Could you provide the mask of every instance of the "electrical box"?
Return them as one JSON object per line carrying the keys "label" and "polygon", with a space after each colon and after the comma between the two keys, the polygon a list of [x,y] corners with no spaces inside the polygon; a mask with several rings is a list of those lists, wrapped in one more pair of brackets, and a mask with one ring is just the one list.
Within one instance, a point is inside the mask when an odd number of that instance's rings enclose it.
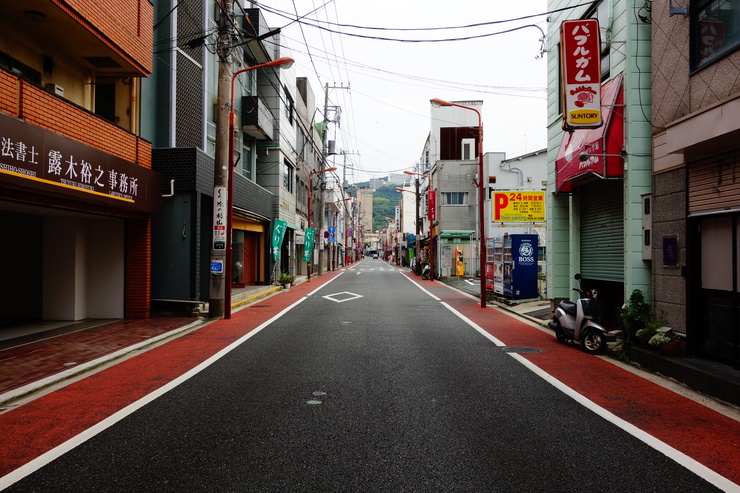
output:
{"label": "electrical box", "polygon": [[642,200],[642,256],[643,260],[652,260],[652,194],[645,194],[641,196]]}

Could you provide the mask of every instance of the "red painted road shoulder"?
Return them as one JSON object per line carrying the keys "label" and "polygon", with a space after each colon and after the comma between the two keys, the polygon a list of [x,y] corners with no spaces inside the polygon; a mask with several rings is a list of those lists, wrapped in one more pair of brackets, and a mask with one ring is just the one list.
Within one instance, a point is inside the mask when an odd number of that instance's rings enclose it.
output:
{"label": "red painted road shoulder", "polygon": [[0,416],[0,478],[74,437],[126,407],[169,383],[252,331],[299,299],[336,277],[337,273],[300,284],[247,308],[235,312],[230,320],[217,320],[190,333],[25,404]]}
{"label": "red painted road shoulder", "polygon": [[[697,461],[735,483],[740,483],[740,423],[597,357],[586,354],[577,347],[559,344],[552,335],[493,308],[482,309],[477,301],[439,282],[418,282],[412,279],[507,346],[522,346],[540,349],[540,353],[526,355],[527,360],[595,403]],[[234,313],[231,320],[222,320],[208,324],[193,332],[28,403],[0,416],[0,478],[69,440],[131,404],[166,385],[252,331],[295,302],[336,277],[338,272],[314,279]]]}
{"label": "red painted road shoulder", "polygon": [[420,284],[426,289],[507,346],[536,348],[542,352],[522,354],[531,363],[596,404],[735,483],[740,485],[740,423],[713,410],[611,363],[606,359],[587,354],[576,345],[567,345],[557,342],[554,336],[492,307],[480,308],[477,298],[473,299],[442,284],[425,282]]}

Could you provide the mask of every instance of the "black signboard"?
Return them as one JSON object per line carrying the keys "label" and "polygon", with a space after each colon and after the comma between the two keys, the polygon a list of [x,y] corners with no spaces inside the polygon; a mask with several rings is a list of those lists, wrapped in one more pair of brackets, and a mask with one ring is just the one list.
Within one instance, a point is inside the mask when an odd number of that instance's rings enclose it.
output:
{"label": "black signboard", "polygon": [[161,209],[161,178],[159,173],[91,147],[4,114],[0,113],[0,183],[5,182],[59,195],[67,196],[79,201],[102,204],[138,212],[154,213]]}

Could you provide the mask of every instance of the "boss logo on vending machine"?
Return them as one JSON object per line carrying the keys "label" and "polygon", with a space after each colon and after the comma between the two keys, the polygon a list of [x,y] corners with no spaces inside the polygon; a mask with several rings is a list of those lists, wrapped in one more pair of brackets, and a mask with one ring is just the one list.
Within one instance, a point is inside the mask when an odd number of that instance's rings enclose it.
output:
{"label": "boss logo on vending machine", "polygon": [[525,265],[530,265],[534,263],[535,259],[534,253],[534,249],[531,243],[523,242],[519,248],[519,263]]}

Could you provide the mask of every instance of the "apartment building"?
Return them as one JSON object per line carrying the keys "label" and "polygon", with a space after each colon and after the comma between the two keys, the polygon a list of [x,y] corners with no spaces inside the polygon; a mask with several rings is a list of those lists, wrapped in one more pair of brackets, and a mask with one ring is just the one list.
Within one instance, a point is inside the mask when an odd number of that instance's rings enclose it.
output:
{"label": "apartment building", "polygon": [[[620,0],[583,4],[570,0],[548,1],[548,11],[556,12],[548,19],[548,140],[547,217],[548,292],[553,304],[572,295],[572,288],[579,286],[573,275],[581,273],[584,288],[598,288],[607,327],[619,327],[618,309],[636,288],[651,296],[651,260],[644,254],[642,222],[643,198],[651,192],[652,179],[651,64],[651,28],[648,10],[643,5]],[[599,21],[600,62],[600,81],[602,126],[564,132],[561,78],[560,30],[563,20],[592,19]]]}
{"label": "apartment building", "polygon": [[686,2],[682,8],[666,0],[652,1],[653,74],[652,123],[653,189],[646,215],[646,229],[651,231],[651,244],[646,253],[652,257],[654,316],[675,330],[685,334],[689,352],[737,367],[740,363],[740,248],[740,180],[740,84],[738,69],[740,62],[740,7],[735,2],[706,0]]}
{"label": "apartment building", "polygon": [[5,232],[0,239],[3,277],[0,294],[5,303],[2,320],[80,320],[90,318],[149,318],[150,311],[152,215],[159,212],[161,205],[161,178],[152,168],[151,144],[140,137],[141,79],[152,71],[152,41],[153,5],[136,0],[121,0],[114,3],[92,0],[4,2],[0,25],[0,142],[0,226]]}
{"label": "apartment building", "polygon": [[480,231],[478,226],[486,224],[485,206],[483,218],[479,218],[478,170],[479,156],[479,120],[476,111],[481,111],[483,101],[456,101],[457,106],[432,107],[431,131],[422,155],[427,156],[430,169],[427,173],[431,180],[431,189],[437,202],[427,204],[427,220],[432,228],[432,252],[435,275],[444,277],[456,275],[458,259],[453,260],[454,251],[463,251],[463,271],[465,276],[478,275],[481,270],[479,259],[480,235],[485,235],[485,231]]}

